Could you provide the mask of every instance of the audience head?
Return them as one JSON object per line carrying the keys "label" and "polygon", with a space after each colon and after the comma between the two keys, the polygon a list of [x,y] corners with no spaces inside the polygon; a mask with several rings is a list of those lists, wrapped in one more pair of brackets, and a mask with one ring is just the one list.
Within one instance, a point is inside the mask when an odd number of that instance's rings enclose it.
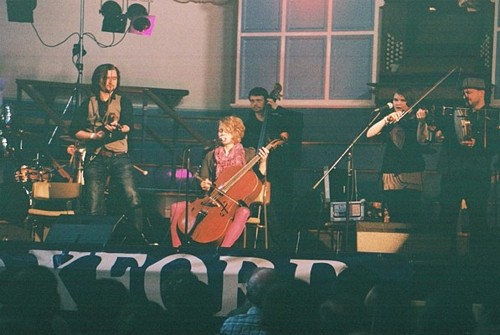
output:
{"label": "audience head", "polygon": [[273,269],[269,268],[256,268],[249,278],[247,282],[247,297],[251,304],[256,307],[262,308],[263,301],[265,296],[267,292],[271,286],[278,283],[280,279],[280,277],[277,272]]}
{"label": "audience head", "polygon": [[2,291],[3,295],[2,300],[3,306],[3,310],[11,325],[13,332],[17,334],[34,333],[41,334],[53,332],[52,323],[60,307],[60,299],[57,287],[57,280],[54,274],[48,268],[41,266],[32,266],[13,271],[11,274],[5,274]]}
{"label": "audience head", "polygon": [[274,285],[268,291],[264,300],[262,311],[262,323],[263,327],[269,335],[288,334],[317,334],[319,330],[319,298],[307,283],[300,280],[294,279],[283,281]]}
{"label": "audience head", "polygon": [[127,288],[119,281],[112,279],[97,279],[90,283],[86,291],[86,294],[78,304],[78,310],[80,311],[83,321],[83,326],[86,331],[109,331],[115,328],[119,316],[122,312],[123,308],[129,304],[131,300]]}
{"label": "audience head", "polygon": [[150,301],[145,301],[140,303],[138,302],[132,303],[125,307],[118,318],[117,327],[117,334],[124,335],[162,335],[169,334],[166,314],[161,305]]}
{"label": "audience head", "polygon": [[473,301],[470,291],[470,287],[461,283],[454,282],[451,280],[445,284],[447,285],[439,287],[436,291],[432,293],[426,301],[425,307],[418,322],[416,335],[434,335],[449,334],[458,335],[473,334],[476,327],[476,322],[472,311]]}
{"label": "audience head", "polygon": [[214,315],[217,310],[214,297],[208,285],[199,280],[196,275],[188,270],[178,270],[167,274],[161,284],[162,299],[166,308],[167,314],[171,324],[173,334],[184,334],[188,335],[199,334],[212,334],[215,328]]}

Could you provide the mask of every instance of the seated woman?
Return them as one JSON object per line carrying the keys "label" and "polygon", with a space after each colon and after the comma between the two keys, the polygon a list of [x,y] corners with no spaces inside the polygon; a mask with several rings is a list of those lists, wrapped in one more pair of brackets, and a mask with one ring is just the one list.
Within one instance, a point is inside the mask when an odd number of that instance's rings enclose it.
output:
{"label": "seated woman", "polygon": [[[220,145],[207,153],[202,163],[200,174],[201,181],[199,186],[206,192],[210,191],[213,183],[226,168],[237,166],[243,167],[257,154],[255,148],[244,148],[241,142],[244,135],[245,129],[243,122],[240,118],[233,116],[223,117],[219,122],[218,133],[218,138]],[[243,231],[247,220],[250,214],[249,207],[241,206],[236,209],[234,218],[227,229],[220,247],[231,247],[237,240]],[[170,230],[171,234],[172,246],[176,248],[180,247],[182,243],[177,229],[178,223],[185,214],[186,202],[178,202],[171,205],[171,225]],[[261,157],[259,163],[255,165],[254,171],[262,183],[266,172],[266,163],[269,150],[264,147],[258,150],[258,155]]]}

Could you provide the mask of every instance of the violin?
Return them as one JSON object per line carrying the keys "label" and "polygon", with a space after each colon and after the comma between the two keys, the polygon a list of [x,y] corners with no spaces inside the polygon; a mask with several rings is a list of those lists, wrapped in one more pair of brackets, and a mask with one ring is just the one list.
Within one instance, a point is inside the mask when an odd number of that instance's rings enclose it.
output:
{"label": "violin", "polygon": [[[229,226],[232,222],[236,211],[238,207],[245,206],[255,200],[261,191],[262,184],[252,169],[255,164],[260,160],[260,156],[256,155],[244,167],[238,166],[228,167],[222,171],[217,179],[213,188],[205,197],[190,202],[187,207],[187,214],[180,215],[178,220],[175,224],[180,232],[189,237],[189,239],[198,243],[210,243],[214,242],[221,243]],[[270,151],[284,144],[284,141],[280,139],[275,139],[265,146]]]}

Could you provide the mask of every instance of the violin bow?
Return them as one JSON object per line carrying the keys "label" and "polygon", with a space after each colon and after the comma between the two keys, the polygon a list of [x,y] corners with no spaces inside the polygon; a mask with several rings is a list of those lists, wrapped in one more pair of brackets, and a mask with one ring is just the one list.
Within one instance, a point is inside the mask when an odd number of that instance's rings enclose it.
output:
{"label": "violin bow", "polygon": [[461,68],[457,66],[450,71],[442,78],[436,83],[426,92],[411,106],[407,110],[403,112],[399,120],[401,120],[406,114],[411,113],[414,108],[432,92],[446,80],[452,74],[457,70]]}

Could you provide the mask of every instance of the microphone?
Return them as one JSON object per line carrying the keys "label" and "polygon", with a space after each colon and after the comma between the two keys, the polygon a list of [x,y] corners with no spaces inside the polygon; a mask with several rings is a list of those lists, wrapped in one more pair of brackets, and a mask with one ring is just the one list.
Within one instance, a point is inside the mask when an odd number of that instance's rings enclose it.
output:
{"label": "microphone", "polygon": [[212,150],[218,146],[221,145],[221,142],[219,138],[218,138],[207,141],[209,144],[203,149],[206,150]]}
{"label": "microphone", "polygon": [[149,172],[146,170],[141,169],[141,168],[136,165],[133,165],[133,168],[140,172],[142,175],[147,176]]}
{"label": "microphone", "polygon": [[379,107],[375,109],[374,109],[372,113],[377,113],[383,111],[387,109],[392,109],[394,107],[393,103],[389,102],[384,106],[380,107]]}

